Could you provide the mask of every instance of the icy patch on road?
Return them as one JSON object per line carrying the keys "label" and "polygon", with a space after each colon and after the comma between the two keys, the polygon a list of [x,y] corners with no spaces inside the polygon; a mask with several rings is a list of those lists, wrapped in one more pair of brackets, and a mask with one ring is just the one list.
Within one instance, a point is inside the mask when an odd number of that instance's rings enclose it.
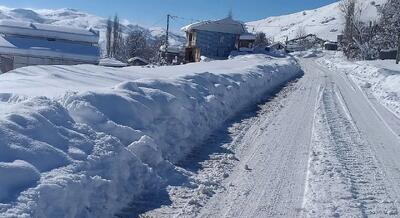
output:
{"label": "icy patch on road", "polygon": [[[156,190],[170,179],[177,179],[177,172],[173,164],[181,160],[224,122],[244,107],[258,101],[266,93],[300,74],[300,69],[292,58],[274,58],[263,55],[238,56],[231,60],[152,69],[146,71],[151,77],[138,78],[137,68],[122,69],[115,69],[86,65],[70,67],[28,67],[0,76],[6,94],[0,94],[0,150],[0,178],[14,179],[12,184],[9,180],[0,182],[0,217],[61,217],[67,215],[73,217],[112,217],[128,204],[147,192]],[[15,89],[27,94],[23,96],[15,93],[8,94],[12,86],[21,82],[25,85]],[[206,194],[210,193],[208,182],[199,188],[199,192]],[[29,97],[30,93],[45,93],[47,97]],[[60,93],[65,88],[63,97],[54,97],[53,91]],[[64,81],[71,85],[76,91],[67,89],[63,85]],[[136,78],[132,80],[127,79],[131,69]],[[205,71],[191,73],[193,69]],[[159,74],[160,79],[154,79]]]}

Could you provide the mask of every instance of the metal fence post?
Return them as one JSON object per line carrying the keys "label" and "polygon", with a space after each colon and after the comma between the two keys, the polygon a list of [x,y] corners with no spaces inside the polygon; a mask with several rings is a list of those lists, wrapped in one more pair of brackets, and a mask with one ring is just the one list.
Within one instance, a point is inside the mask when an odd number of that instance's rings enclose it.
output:
{"label": "metal fence post", "polygon": [[398,35],[398,48],[397,53],[396,64],[399,64],[400,60],[400,32]]}

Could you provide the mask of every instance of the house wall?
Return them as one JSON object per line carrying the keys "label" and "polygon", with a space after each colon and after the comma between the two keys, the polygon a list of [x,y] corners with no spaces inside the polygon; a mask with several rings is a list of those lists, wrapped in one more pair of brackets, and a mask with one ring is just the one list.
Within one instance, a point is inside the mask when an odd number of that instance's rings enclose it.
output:
{"label": "house wall", "polygon": [[[28,66],[41,65],[68,65],[85,64],[85,62],[73,60],[55,58],[47,57],[34,57],[28,56],[12,55],[14,56],[8,55],[2,55],[3,58],[0,61],[0,68],[3,73],[15,69]],[[11,60],[9,61],[4,61],[6,60]]]}
{"label": "house wall", "polygon": [[237,41],[238,36],[234,34],[214,32],[200,30],[196,30],[195,39],[196,39],[196,43],[195,47],[200,49],[200,55],[212,58],[227,58],[234,49],[235,51],[235,45]]}

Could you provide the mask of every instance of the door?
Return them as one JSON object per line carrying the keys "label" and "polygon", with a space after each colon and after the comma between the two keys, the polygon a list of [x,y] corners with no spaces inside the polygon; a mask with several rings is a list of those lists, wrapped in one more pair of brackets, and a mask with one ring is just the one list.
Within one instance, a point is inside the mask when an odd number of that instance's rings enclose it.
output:
{"label": "door", "polygon": [[14,69],[14,58],[11,56],[2,56],[4,55],[0,56],[0,71],[1,71],[0,73],[5,73]]}

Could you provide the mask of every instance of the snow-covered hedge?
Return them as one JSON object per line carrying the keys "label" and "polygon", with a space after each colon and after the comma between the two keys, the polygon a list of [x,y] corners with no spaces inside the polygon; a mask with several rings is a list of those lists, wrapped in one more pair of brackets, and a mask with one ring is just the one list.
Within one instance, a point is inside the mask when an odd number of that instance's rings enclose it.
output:
{"label": "snow-covered hedge", "polygon": [[[6,93],[0,88],[0,216],[41,217],[111,217],[134,199],[148,190],[154,190],[167,180],[174,168],[173,164],[186,156],[194,146],[198,145],[215,129],[245,106],[260,100],[268,92],[287,81],[299,75],[301,71],[291,58],[274,58],[263,55],[236,56],[233,60],[194,64],[183,66],[157,68],[158,72],[171,74],[175,70],[181,72],[186,69],[188,73],[169,78],[157,79],[142,78],[128,81],[122,71],[134,71],[142,68],[120,69],[124,82],[117,81],[112,88],[93,89],[89,91],[65,92],[62,97],[53,97],[50,87],[47,96],[30,96],[28,87],[21,88],[29,94]],[[93,70],[92,66],[81,66],[79,71],[61,69],[59,72],[47,73],[55,67],[41,68],[49,80],[57,81],[73,74],[80,84],[88,83],[89,74],[82,73],[82,67]],[[10,84],[29,80],[36,85],[41,79],[44,85],[46,80],[42,76],[32,79],[33,68],[28,67],[17,72],[13,75],[0,76],[0,83],[5,84],[10,80]],[[107,68],[98,66],[94,69],[99,75],[107,75]],[[199,73],[193,68],[205,70]],[[113,79],[120,72],[116,70]]]}

